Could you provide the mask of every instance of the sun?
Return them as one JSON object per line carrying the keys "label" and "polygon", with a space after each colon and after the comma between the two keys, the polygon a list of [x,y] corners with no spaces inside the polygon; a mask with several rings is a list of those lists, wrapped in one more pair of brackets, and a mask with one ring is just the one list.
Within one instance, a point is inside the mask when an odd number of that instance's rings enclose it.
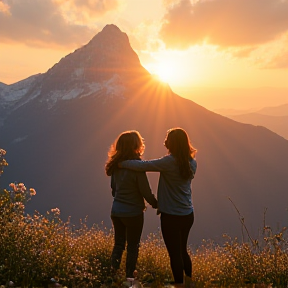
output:
{"label": "sun", "polygon": [[184,81],[191,77],[191,65],[187,66],[187,59],[184,52],[178,51],[166,51],[168,50],[159,52],[153,54],[151,58],[155,60],[149,63],[146,67],[151,74],[156,76],[159,80],[173,86],[174,85],[180,85]]}
{"label": "sun", "polygon": [[166,83],[172,82],[174,81],[177,73],[177,71],[175,71],[175,67],[171,66],[171,63],[167,62],[161,62],[157,64],[154,69],[155,69],[154,72],[162,82],[168,82]]}
{"label": "sun", "polygon": [[149,53],[149,57],[147,57],[146,64],[143,60],[143,64],[146,69],[160,81],[167,83],[171,88],[180,87],[187,87],[193,85],[195,86],[204,83],[207,77],[207,70],[203,68],[210,68],[209,64],[206,59],[206,54],[202,51],[201,47],[192,47],[185,51],[179,50],[160,50],[156,52]]}

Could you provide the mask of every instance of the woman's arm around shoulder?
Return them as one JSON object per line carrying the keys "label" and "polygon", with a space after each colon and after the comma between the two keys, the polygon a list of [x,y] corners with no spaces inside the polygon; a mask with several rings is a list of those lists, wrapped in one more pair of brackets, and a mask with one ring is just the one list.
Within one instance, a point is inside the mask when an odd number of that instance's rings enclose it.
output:
{"label": "woman's arm around shoulder", "polygon": [[173,160],[172,155],[168,155],[157,159],[149,160],[126,160],[120,163],[119,166],[120,168],[124,168],[133,170],[138,171],[151,171],[158,172],[165,171],[169,170],[170,165]]}

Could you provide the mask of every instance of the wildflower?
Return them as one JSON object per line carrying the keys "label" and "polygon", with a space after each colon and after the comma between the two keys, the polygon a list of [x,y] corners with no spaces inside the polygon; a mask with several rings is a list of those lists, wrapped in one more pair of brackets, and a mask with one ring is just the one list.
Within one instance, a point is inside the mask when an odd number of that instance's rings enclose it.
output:
{"label": "wildflower", "polygon": [[26,187],[25,186],[23,183],[19,183],[18,186],[19,191],[23,193],[26,191]]}
{"label": "wildflower", "polygon": [[57,214],[55,215],[60,215],[60,209],[58,208],[54,208],[50,210],[52,211],[50,212]]}
{"label": "wildflower", "polygon": [[7,153],[6,152],[4,149],[0,149],[0,155],[3,156]]}
{"label": "wildflower", "polygon": [[25,207],[22,202],[15,202],[15,204],[13,204],[19,208],[24,209]]}
{"label": "wildflower", "polygon": [[36,194],[36,190],[32,188],[29,189],[30,193],[31,196],[35,196]]}
{"label": "wildflower", "polygon": [[16,192],[17,191],[17,187],[16,187],[15,183],[10,183],[9,186],[10,187]]}

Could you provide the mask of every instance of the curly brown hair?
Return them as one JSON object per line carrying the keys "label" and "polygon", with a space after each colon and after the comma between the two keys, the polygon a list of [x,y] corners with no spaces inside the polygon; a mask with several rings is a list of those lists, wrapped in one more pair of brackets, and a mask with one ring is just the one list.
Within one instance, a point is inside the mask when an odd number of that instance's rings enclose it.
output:
{"label": "curly brown hair", "polygon": [[108,159],[105,166],[106,175],[111,176],[114,170],[118,167],[118,163],[127,160],[136,160],[134,159],[140,160],[142,155],[144,151],[144,144],[143,139],[138,131],[134,130],[126,131],[121,133],[117,138],[113,144],[112,144],[108,153]]}

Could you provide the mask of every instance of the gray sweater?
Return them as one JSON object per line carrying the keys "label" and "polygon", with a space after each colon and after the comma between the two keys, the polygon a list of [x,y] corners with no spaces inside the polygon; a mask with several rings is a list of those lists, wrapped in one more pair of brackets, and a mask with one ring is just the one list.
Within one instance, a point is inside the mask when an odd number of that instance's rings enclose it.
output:
{"label": "gray sweater", "polygon": [[139,215],[145,210],[145,203],[144,198],[153,208],[157,208],[157,201],[154,195],[151,191],[147,177],[145,172],[139,172],[126,169],[116,169],[113,173],[111,177],[111,181],[112,195],[114,199],[112,206],[111,213],[112,216],[123,217],[131,217]]}
{"label": "gray sweater", "polygon": [[[168,155],[161,158],[152,160],[145,161],[141,160],[128,160],[121,162],[121,167],[124,168],[132,169],[136,171],[156,171],[160,172],[158,187],[157,197],[158,201],[158,208],[159,212],[175,215],[187,215],[193,212],[192,195],[191,179],[186,180],[181,177],[178,165],[177,165],[176,160],[172,155]],[[190,162],[191,168],[195,175],[197,167],[197,163],[195,159],[191,159]]]}

